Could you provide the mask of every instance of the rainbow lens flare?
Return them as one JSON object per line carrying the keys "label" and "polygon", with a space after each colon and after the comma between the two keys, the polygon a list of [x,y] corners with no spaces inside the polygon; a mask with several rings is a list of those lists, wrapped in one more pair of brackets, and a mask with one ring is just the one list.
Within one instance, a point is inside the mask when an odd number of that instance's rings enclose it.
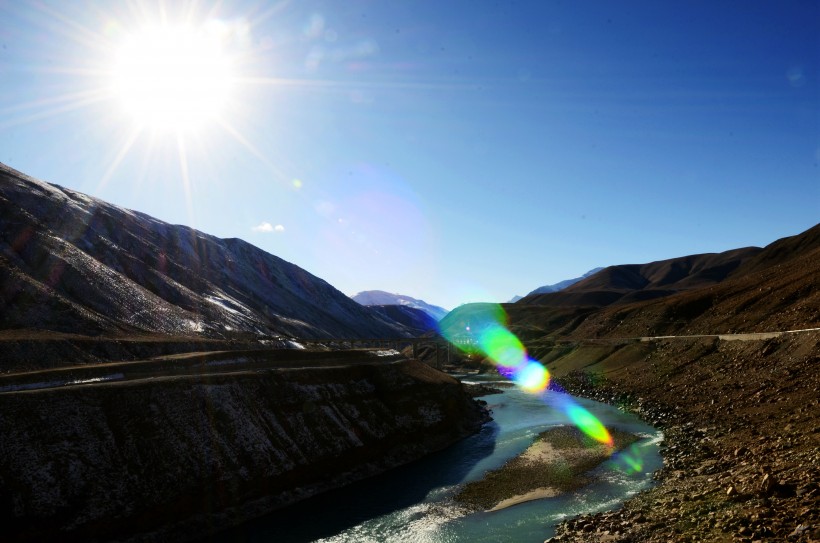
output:
{"label": "rainbow lens flare", "polygon": [[590,437],[601,443],[612,446],[613,442],[612,436],[599,420],[594,415],[584,408],[572,402],[566,407],[566,412],[572,422]]}
{"label": "rainbow lens flare", "polygon": [[524,390],[531,393],[538,393],[546,390],[549,384],[550,379],[548,370],[541,363],[529,360],[520,370],[513,372],[513,380]]}
{"label": "rainbow lens flare", "polygon": [[488,327],[480,336],[478,342],[480,348],[495,364],[507,369],[515,370],[526,365],[528,360],[526,351],[519,339],[507,329],[499,325]]}
{"label": "rainbow lens flare", "polygon": [[628,474],[640,473],[644,468],[643,454],[638,445],[633,443],[626,449],[615,456],[615,465]]}
{"label": "rainbow lens flare", "polygon": [[[486,304],[469,304],[452,311],[440,324],[440,332],[449,342],[465,352],[472,353],[479,352],[497,366],[500,374],[512,380],[521,388],[527,392],[536,394],[546,392],[550,383],[549,371],[539,362],[531,359],[519,338],[507,328],[508,316],[499,304]],[[575,402],[567,395],[562,394],[550,400],[552,405],[565,413],[573,424],[591,438],[601,443],[612,446],[614,439],[598,418]]]}

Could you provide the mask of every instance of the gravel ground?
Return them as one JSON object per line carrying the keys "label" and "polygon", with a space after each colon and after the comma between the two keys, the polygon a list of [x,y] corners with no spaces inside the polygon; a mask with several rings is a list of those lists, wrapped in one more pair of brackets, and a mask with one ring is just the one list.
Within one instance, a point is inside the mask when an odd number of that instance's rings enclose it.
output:
{"label": "gravel ground", "polygon": [[607,374],[573,372],[558,379],[568,392],[624,407],[665,432],[662,448],[665,467],[655,474],[659,485],[627,501],[619,511],[580,516],[560,524],[551,542],[792,542],[801,543],[820,542],[820,334],[810,333],[790,337],[746,342],[694,341],[658,341],[649,346],[640,359]]}

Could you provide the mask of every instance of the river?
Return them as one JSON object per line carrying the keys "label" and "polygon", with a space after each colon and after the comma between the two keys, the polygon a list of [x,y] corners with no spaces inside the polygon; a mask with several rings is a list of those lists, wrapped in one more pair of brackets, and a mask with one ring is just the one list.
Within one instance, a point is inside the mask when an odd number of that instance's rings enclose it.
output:
{"label": "river", "polygon": [[663,466],[658,447],[662,434],[632,415],[605,404],[576,398],[577,402],[594,414],[609,428],[618,428],[644,436],[633,450],[633,457],[640,456],[642,467],[635,473],[628,474],[616,459],[611,459],[595,470],[596,482],[576,492],[522,504],[498,512],[465,514],[450,499],[459,484],[480,478],[485,472],[499,467],[528,447],[536,435],[550,427],[569,424],[565,415],[549,406],[539,397],[511,387],[503,393],[482,397],[493,411],[494,421],[485,425],[482,431],[437,454],[382,475],[316,497],[220,534],[211,541],[241,541],[257,543],[367,543],[371,542],[464,543],[541,543],[554,533],[554,526],[564,518],[614,508],[630,496],[652,484],[651,473]]}

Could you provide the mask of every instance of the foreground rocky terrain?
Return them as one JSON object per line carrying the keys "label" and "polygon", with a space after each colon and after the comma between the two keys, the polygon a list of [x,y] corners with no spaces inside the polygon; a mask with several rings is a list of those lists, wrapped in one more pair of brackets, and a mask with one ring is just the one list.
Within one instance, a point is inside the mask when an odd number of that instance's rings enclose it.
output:
{"label": "foreground rocky terrain", "polygon": [[657,476],[658,486],[633,498],[618,511],[585,516],[562,523],[552,541],[571,542],[647,542],[688,541],[721,542],[787,541],[808,542],[820,539],[820,341],[820,332],[810,332],[763,340],[741,341],[697,340],[661,340],[611,348],[603,357],[600,344],[574,344],[565,356],[596,356],[599,372],[583,372],[564,367],[557,377],[570,392],[628,408],[665,431],[664,468]]}
{"label": "foreground rocky terrain", "polygon": [[[469,397],[459,382],[419,362],[384,352],[304,353],[291,353],[291,359],[275,360],[265,368],[261,352],[244,358],[226,353],[206,357],[186,371],[175,366],[170,371],[152,376],[135,374],[132,379],[67,386],[61,381],[49,388],[27,389],[6,385],[0,395],[0,521],[3,541],[191,540],[244,521],[315,494],[401,465],[443,448],[472,433],[488,420],[487,411]],[[20,380],[24,377],[6,376],[5,381]]]}

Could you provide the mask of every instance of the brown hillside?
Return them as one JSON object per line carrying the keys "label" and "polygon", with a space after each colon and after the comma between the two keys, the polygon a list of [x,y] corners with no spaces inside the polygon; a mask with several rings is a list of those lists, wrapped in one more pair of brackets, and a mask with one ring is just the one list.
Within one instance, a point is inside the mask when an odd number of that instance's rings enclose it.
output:
{"label": "brown hillside", "polygon": [[[674,283],[678,285],[694,285],[721,266],[742,261],[722,282],[698,288],[693,287],[660,299],[612,305],[595,310],[585,310],[587,318],[573,322],[564,321],[559,329],[544,327],[549,335],[565,335],[573,338],[628,337],[775,331],[819,327],[820,323],[820,224],[801,234],[776,241],[762,250],[742,249],[717,255],[700,255],[645,265],[643,277],[651,278],[659,285],[662,277],[672,277],[674,266],[696,263],[699,267],[691,274]],[[527,337],[532,337],[532,330],[540,320],[545,324],[554,322],[555,307],[530,305],[527,309],[520,303],[507,306],[513,328],[520,326]],[[607,269],[583,282],[592,280],[591,285],[600,285],[604,277],[597,277]],[[569,308],[565,307],[564,314],[570,313]]]}
{"label": "brown hillside", "polygon": [[[587,316],[572,322],[566,319],[550,330],[558,313],[555,307],[509,305],[510,327],[522,336],[530,354],[545,364],[558,382],[571,393],[630,408],[664,432],[664,468],[655,474],[659,485],[628,500],[620,510],[574,518],[561,523],[553,542],[591,543],[599,541],[657,543],[675,541],[811,543],[820,540],[820,425],[820,381],[816,370],[820,357],[820,331],[811,331],[768,337],[747,336],[655,338],[647,341],[623,339],[650,336],[785,331],[820,327],[820,224],[803,233],[774,242],[736,268],[721,282],[654,300],[585,310]],[[540,323],[547,332],[536,340],[532,334]],[[563,308],[563,315],[569,315],[572,308]]]}
{"label": "brown hillside", "polygon": [[580,306],[595,306],[600,307],[615,304],[623,304],[666,297],[682,291],[700,288],[719,283],[762,251],[758,247],[748,247],[724,252],[693,255],[642,264],[632,264],[611,266],[559,292],[528,296],[518,302],[522,305],[543,305],[557,307]]}

